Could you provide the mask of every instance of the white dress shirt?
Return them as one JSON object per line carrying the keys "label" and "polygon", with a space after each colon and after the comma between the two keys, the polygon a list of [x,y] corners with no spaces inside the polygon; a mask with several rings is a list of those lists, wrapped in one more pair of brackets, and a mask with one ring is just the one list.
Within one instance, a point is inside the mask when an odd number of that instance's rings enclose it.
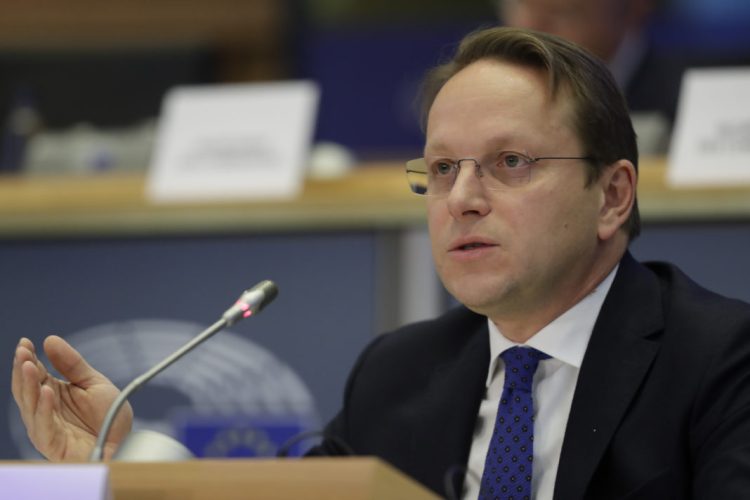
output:
{"label": "white dress shirt", "polygon": [[[551,500],[565,431],[580,367],[599,312],[617,271],[617,266],[590,294],[530,338],[524,345],[534,348],[552,357],[540,362],[533,380],[532,395],[534,403],[535,422],[532,483],[532,498],[538,500]],[[518,345],[504,337],[492,321],[488,319],[490,350],[491,355],[487,381],[487,390],[479,410],[468,462],[468,472],[464,485],[464,499],[477,499],[479,491],[479,479],[482,475],[504,382],[504,364],[500,355],[503,351]]]}

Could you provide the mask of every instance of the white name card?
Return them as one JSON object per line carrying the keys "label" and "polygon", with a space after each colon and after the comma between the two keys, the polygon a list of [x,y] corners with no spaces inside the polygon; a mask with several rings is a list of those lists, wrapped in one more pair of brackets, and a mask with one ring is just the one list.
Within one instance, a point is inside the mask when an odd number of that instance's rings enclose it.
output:
{"label": "white name card", "polygon": [[677,117],[668,160],[668,182],[674,186],[725,186],[750,183],[750,68],[725,68],[721,69],[692,69],[687,71],[683,80]]}
{"label": "white name card", "polygon": [[112,498],[108,480],[108,470],[105,464],[70,464],[16,463],[0,465],[0,498],[18,500],[38,500],[42,499],[65,500],[108,500]]}
{"label": "white name card", "polygon": [[147,183],[147,194],[153,202],[215,201],[273,198],[291,198],[299,193],[303,184],[316,116],[319,93],[318,87],[312,81],[290,81],[283,82],[176,87],[165,96],[154,155]]}

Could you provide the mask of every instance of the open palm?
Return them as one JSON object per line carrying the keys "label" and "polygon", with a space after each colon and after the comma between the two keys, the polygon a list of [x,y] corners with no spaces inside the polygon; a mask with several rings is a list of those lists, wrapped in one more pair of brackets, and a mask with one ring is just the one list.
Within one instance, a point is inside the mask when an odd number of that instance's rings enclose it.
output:
{"label": "open palm", "polygon": [[[65,380],[53,377],[39,359],[32,342],[25,338],[19,342],[13,364],[12,391],[31,442],[44,456],[53,461],[85,461],[94,447],[99,429],[107,411],[119,393],[119,389],[106,377],[91,367],[79,353],[60,337],[50,336],[44,341],[44,350],[53,367],[60,373]],[[110,458],[119,445],[129,432],[132,424],[132,408],[126,403],[121,410],[110,432],[104,451],[104,458]]]}

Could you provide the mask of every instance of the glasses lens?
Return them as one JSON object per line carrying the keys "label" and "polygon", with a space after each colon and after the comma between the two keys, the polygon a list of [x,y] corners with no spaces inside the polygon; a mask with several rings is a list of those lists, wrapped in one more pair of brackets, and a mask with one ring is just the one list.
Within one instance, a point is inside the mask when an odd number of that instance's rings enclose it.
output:
{"label": "glasses lens", "polygon": [[529,183],[532,160],[523,154],[511,151],[505,151],[489,156],[480,162],[472,159],[461,159],[458,165],[447,160],[435,160],[429,166],[424,158],[409,161],[406,165],[407,177],[411,188],[414,193],[422,195],[445,195],[450,191],[454,183],[459,169],[467,166],[467,162],[471,163],[485,188],[492,190],[500,190],[523,185]]}
{"label": "glasses lens", "polygon": [[428,178],[426,165],[424,159],[421,158],[409,161],[406,164],[407,179],[411,189],[415,193],[421,195],[426,195],[428,190]]}
{"label": "glasses lens", "polygon": [[511,151],[504,151],[499,153],[492,159],[486,160],[484,164],[487,165],[487,172],[489,175],[485,182],[486,187],[490,189],[500,189],[518,186],[529,183],[530,178],[531,162],[528,157],[519,153]]}

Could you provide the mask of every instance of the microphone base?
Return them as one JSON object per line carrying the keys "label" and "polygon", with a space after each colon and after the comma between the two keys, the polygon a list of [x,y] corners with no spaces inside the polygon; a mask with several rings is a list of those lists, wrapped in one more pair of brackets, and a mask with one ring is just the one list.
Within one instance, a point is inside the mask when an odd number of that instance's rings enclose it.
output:
{"label": "microphone base", "polygon": [[113,460],[118,461],[141,462],[167,462],[191,460],[195,458],[191,451],[178,441],[169,436],[153,431],[147,430],[133,431],[120,446],[113,456]]}

